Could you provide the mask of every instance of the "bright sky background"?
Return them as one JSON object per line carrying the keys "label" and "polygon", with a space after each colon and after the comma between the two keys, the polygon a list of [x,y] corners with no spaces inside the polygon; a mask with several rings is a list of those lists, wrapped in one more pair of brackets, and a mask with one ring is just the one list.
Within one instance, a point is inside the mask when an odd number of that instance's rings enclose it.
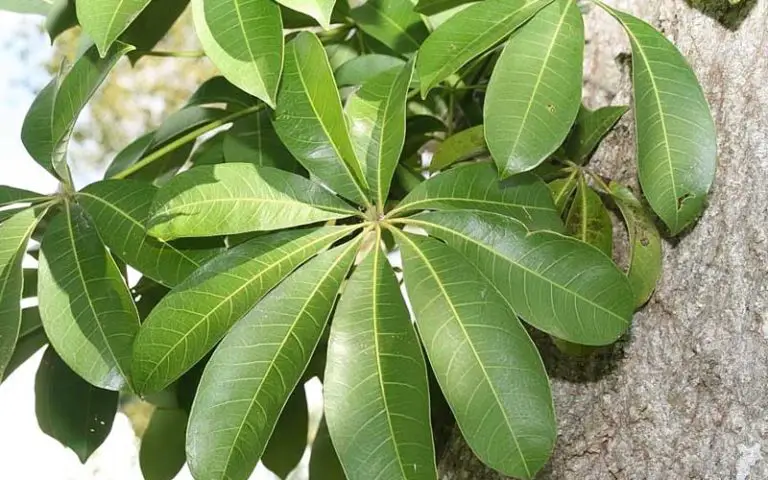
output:
{"label": "bright sky background", "polygon": [[[92,480],[142,480],[138,464],[136,439],[128,419],[122,414],[118,414],[112,431],[107,440],[85,465],[81,465],[75,454],[41,432],[37,424],[34,408],[34,376],[42,354],[42,350],[13,373],[0,387],[0,450],[2,457],[0,464],[0,479]],[[20,139],[21,123],[35,95],[50,79],[42,65],[48,60],[50,44],[48,38],[42,31],[42,17],[21,15],[0,11],[0,137],[0,183],[43,193],[53,193],[57,187],[57,181],[29,157]],[[276,478],[260,467],[252,478]],[[93,172],[79,172],[78,184],[87,183],[86,177],[94,177]],[[177,476],[177,480],[191,480],[186,468]]]}

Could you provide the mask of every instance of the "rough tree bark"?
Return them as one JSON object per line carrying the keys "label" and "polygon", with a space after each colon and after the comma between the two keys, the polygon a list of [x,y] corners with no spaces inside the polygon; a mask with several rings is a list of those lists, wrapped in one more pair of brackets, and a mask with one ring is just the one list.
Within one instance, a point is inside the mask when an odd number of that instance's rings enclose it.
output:
{"label": "rough tree bark", "polygon": [[[664,276],[651,302],[636,314],[630,335],[611,350],[581,361],[555,354],[544,345],[544,358],[551,376],[559,420],[559,437],[552,461],[536,478],[578,480],[627,479],[768,479],[768,1],[743,0],[729,11],[728,0],[614,0],[606,2],[651,22],[676,43],[695,69],[711,104],[718,129],[719,157],[718,174],[707,210],[693,230],[665,246]],[[585,100],[590,106],[630,102],[628,43],[614,21],[594,6],[586,17],[588,35]],[[633,183],[633,128],[629,114],[596,155],[595,166],[604,173]],[[455,430],[440,461],[442,479],[501,479],[478,463]]]}

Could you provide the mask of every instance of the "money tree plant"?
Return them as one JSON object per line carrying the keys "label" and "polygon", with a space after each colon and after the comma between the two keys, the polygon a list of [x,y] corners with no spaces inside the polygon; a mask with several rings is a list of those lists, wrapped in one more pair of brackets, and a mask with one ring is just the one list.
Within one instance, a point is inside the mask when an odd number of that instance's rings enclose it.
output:
{"label": "money tree plant", "polygon": [[[549,460],[558,429],[549,380],[530,330],[545,332],[560,348],[607,346],[627,333],[634,311],[648,300],[660,275],[662,236],[678,235],[700,215],[715,173],[716,137],[708,105],[692,69],[674,45],[647,23],[595,0],[590,6],[571,0],[420,0],[371,0],[359,2],[320,0],[192,0],[190,7],[202,51],[222,74],[207,81],[157,129],[137,138],[111,160],[103,179],[79,189],[71,176],[67,148],[77,117],[122,56],[138,63],[146,55],[188,56],[194,53],[161,51],[154,47],[187,6],[187,0],[74,0],[4,2],[5,7],[46,14],[52,35],[79,23],[86,41],[82,53],[39,93],[23,122],[22,139],[31,157],[61,181],[55,194],[0,188],[0,374],[7,374],[43,345],[48,345],[36,376],[36,409],[41,428],[86,460],[107,436],[121,398],[140,397],[156,406],[141,446],[140,461],[146,479],[171,479],[186,461],[196,480],[246,480],[259,461],[282,476],[293,470],[305,449],[308,426],[304,382],[316,376],[323,382],[324,419],[310,452],[310,479],[392,480],[437,478],[430,404],[445,400],[464,438],[480,460],[505,475],[530,479]],[[623,27],[631,43],[637,171],[642,194],[585,166],[599,143],[629,108],[621,105],[590,110],[582,105],[583,8],[606,9]],[[620,266],[614,262],[612,214],[627,224],[629,253]],[[128,267],[142,276],[129,287]],[[25,256],[37,258],[37,268],[28,268]]]}

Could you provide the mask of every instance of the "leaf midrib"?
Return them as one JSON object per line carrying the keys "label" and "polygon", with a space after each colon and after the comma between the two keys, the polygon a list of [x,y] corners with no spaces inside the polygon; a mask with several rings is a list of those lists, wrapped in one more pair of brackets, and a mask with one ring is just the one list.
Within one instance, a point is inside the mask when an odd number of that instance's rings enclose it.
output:
{"label": "leaf midrib", "polygon": [[527,122],[539,88],[542,83],[542,78],[551,59],[552,51],[557,41],[570,9],[571,5],[574,0],[568,0],[556,28],[549,46],[546,53],[543,57],[542,65],[537,77],[536,83],[534,84],[534,88],[530,96],[526,110],[521,120],[520,127],[511,148],[513,152],[517,150],[525,126]]}
{"label": "leaf midrib", "polygon": [[376,228],[376,239],[374,244],[372,276],[372,302],[373,332],[377,377],[391,439],[399,467],[404,479],[408,478],[402,459],[392,420],[383,379],[379,340],[379,325],[380,319],[378,313],[378,289],[380,285],[378,273],[378,267],[380,259],[381,245],[381,228]]}
{"label": "leaf midrib", "polygon": [[[120,208],[118,206],[99,197],[83,191],[77,193],[78,196],[85,196],[97,201],[111,208],[116,212],[131,222],[142,231],[144,231],[144,227],[142,223],[138,221],[129,214]],[[152,239],[166,246],[171,250],[177,253],[191,263],[196,267],[200,267],[200,263],[189,257],[182,251],[173,246],[171,243],[160,240],[156,238]],[[143,238],[145,239],[149,236],[144,233]],[[143,243],[137,248],[141,249]]]}
{"label": "leaf midrib", "polygon": [[301,246],[301,247],[283,256],[261,271],[225,297],[205,315],[201,316],[199,320],[181,336],[179,340],[169,348],[165,354],[155,363],[155,365],[146,376],[145,385],[151,380],[158,369],[178,347],[181,343],[186,341],[187,337],[209,319],[212,314],[238,294],[257,280],[262,278],[266,273],[270,272],[288,258],[304,250],[333,237],[343,235],[359,227],[356,224],[345,229],[332,232]]}
{"label": "leaf midrib", "polygon": [[[654,75],[644,49],[638,41],[637,38],[628,26],[626,22],[614,14],[614,16],[621,22],[645,65],[652,87],[659,115],[659,120],[664,138],[664,142],[667,164],[669,168],[669,172],[671,187],[671,191],[673,195],[672,202],[675,218],[675,225],[679,224],[679,210],[676,206],[678,199],[677,188],[675,180],[674,172],[665,115],[665,111],[662,107],[659,91]],[[634,69],[634,77],[640,76],[636,68]],[[633,94],[636,99],[636,89],[633,89]],[[639,143],[639,139],[635,140]]]}
{"label": "leaf midrib", "polygon": [[[481,35],[476,37],[461,49],[452,57],[451,61],[445,63],[446,66],[451,64],[458,57],[464,54],[469,50],[474,47],[485,39],[487,35]],[[542,0],[536,0],[534,1],[526,2],[525,4],[513,12],[507,15],[493,27],[494,32],[501,24],[505,24],[507,22],[513,17],[517,15],[526,8]],[[446,71],[453,71],[453,67],[445,67],[439,69],[435,74],[431,75],[430,81],[425,84],[432,86],[434,78],[444,76]],[[544,0],[548,3],[550,3],[554,0]],[[494,36],[489,32],[487,36]],[[501,35],[502,39],[505,35]]]}
{"label": "leaf midrib", "polygon": [[486,382],[492,393],[496,402],[498,408],[501,412],[510,434],[512,437],[527,475],[530,479],[531,473],[528,464],[524,456],[514,428],[513,428],[497,392],[491,381],[484,364],[481,360],[472,340],[462,322],[458,313],[439,276],[428,259],[417,245],[404,234],[394,229],[398,236],[408,242],[419,256],[429,270],[431,275],[438,285],[442,294],[450,309],[453,317],[455,321],[459,326],[482,372]]}
{"label": "leaf midrib", "polygon": [[260,198],[246,197],[232,197],[228,198],[218,198],[214,200],[203,200],[184,203],[178,206],[165,209],[153,215],[153,217],[161,214],[168,215],[192,206],[221,203],[236,202],[259,203],[272,203],[284,205],[297,205],[331,213],[338,213],[354,215],[354,211],[347,210],[330,206],[319,206],[292,199],[287,200],[281,199]]}
{"label": "leaf midrib", "polygon": [[[310,90],[304,78],[302,66],[303,62],[298,58],[297,48],[293,44],[292,51],[298,77],[301,83],[311,109],[318,120],[318,123],[333,149],[338,159],[364,203],[368,203],[367,196],[363,191],[349,165],[339,150],[338,146],[329,132],[326,127],[322,117],[317,110],[314,103],[314,99],[309,94]],[[355,159],[359,165],[359,160],[350,143],[349,147]],[[342,126],[349,139],[349,133],[345,121]],[[341,102],[338,91],[334,90],[337,99],[340,105]],[[328,62],[326,57],[324,66],[329,67]],[[331,71],[331,79],[334,75]]]}
{"label": "leaf midrib", "polygon": [[[16,237],[19,241],[18,247],[14,249],[14,253],[10,257],[5,270],[2,282],[2,286],[0,289],[0,303],[4,297],[6,289],[8,285],[11,274],[14,269],[13,266],[19,257],[25,253],[22,246],[26,238],[27,240],[38,223],[38,219],[45,213],[43,212],[40,216],[36,216],[22,236]],[[0,378],[2,378],[4,367],[0,367]],[[18,331],[20,328],[20,322],[18,322],[16,335],[18,338]]]}
{"label": "leaf midrib", "polygon": [[539,206],[532,206],[494,201],[485,199],[475,199],[464,197],[430,197],[428,198],[420,199],[404,205],[399,206],[390,213],[391,215],[405,211],[409,211],[418,208],[418,205],[436,202],[450,201],[464,203],[481,203],[506,207],[512,207],[527,210],[537,210],[548,211],[556,213],[556,210],[551,208]]}
{"label": "leaf midrib", "polygon": [[[252,71],[258,79],[262,89],[266,92],[267,88],[259,68],[256,65],[257,61],[250,44],[250,40],[246,32],[239,3],[239,0],[232,0],[235,12],[237,16],[238,26],[243,36],[248,54],[251,60],[250,65],[253,66]],[[268,92],[270,98],[274,92]]]}
{"label": "leaf midrib", "polygon": [[[442,230],[459,237],[473,244],[482,248],[497,257],[503,258],[513,265],[527,273],[577,298],[594,307],[603,311],[611,316],[619,319],[625,324],[630,324],[627,320],[602,306],[591,301],[577,293],[567,289],[563,286],[552,281],[534,271],[529,269],[510,258],[494,250],[490,247],[458,231],[436,223],[410,218],[402,220],[408,223],[425,226]],[[556,234],[555,232],[550,232]]]}
{"label": "leaf midrib", "polygon": [[[255,392],[235,435],[228,453],[221,479],[226,479],[231,458],[235,449],[235,445],[241,434],[242,430],[251,411],[257,402],[257,398],[261,391],[267,378],[275,366],[276,360],[279,356],[287,341],[292,335],[300,318],[307,311],[308,307],[326,280],[330,277],[337,266],[344,260],[349,249],[354,248],[358,242],[352,242],[340,255],[333,263],[319,281],[308,297],[295,317],[285,336],[276,350]],[[273,426],[273,430],[267,438],[271,437],[274,430]],[[278,420],[282,412],[282,410],[277,416]]]}
{"label": "leaf midrib", "polygon": [[84,295],[87,301],[95,322],[107,349],[115,363],[117,368],[125,381],[128,382],[128,378],[108,339],[101,323],[90,295],[80,263],[79,255],[76,248],[74,231],[72,227],[72,218],[70,205],[66,205],[65,212],[67,224],[68,237],[77,269],[78,275],[83,289]]}

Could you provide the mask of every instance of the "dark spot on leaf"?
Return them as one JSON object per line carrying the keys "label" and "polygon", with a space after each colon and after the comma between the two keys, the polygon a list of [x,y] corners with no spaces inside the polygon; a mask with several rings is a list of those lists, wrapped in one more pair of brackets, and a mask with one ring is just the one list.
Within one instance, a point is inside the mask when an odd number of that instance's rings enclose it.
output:
{"label": "dark spot on leaf", "polygon": [[640,243],[643,247],[647,247],[649,244],[649,240],[645,237],[644,237],[640,239]]}
{"label": "dark spot on leaf", "polygon": [[554,105],[552,104],[548,104],[547,107],[548,111],[553,114],[554,114],[556,109]]}
{"label": "dark spot on leaf", "polygon": [[682,209],[684,205],[685,202],[694,197],[694,195],[690,193],[685,193],[685,194],[679,197],[678,196],[677,205],[677,209],[678,211]]}

